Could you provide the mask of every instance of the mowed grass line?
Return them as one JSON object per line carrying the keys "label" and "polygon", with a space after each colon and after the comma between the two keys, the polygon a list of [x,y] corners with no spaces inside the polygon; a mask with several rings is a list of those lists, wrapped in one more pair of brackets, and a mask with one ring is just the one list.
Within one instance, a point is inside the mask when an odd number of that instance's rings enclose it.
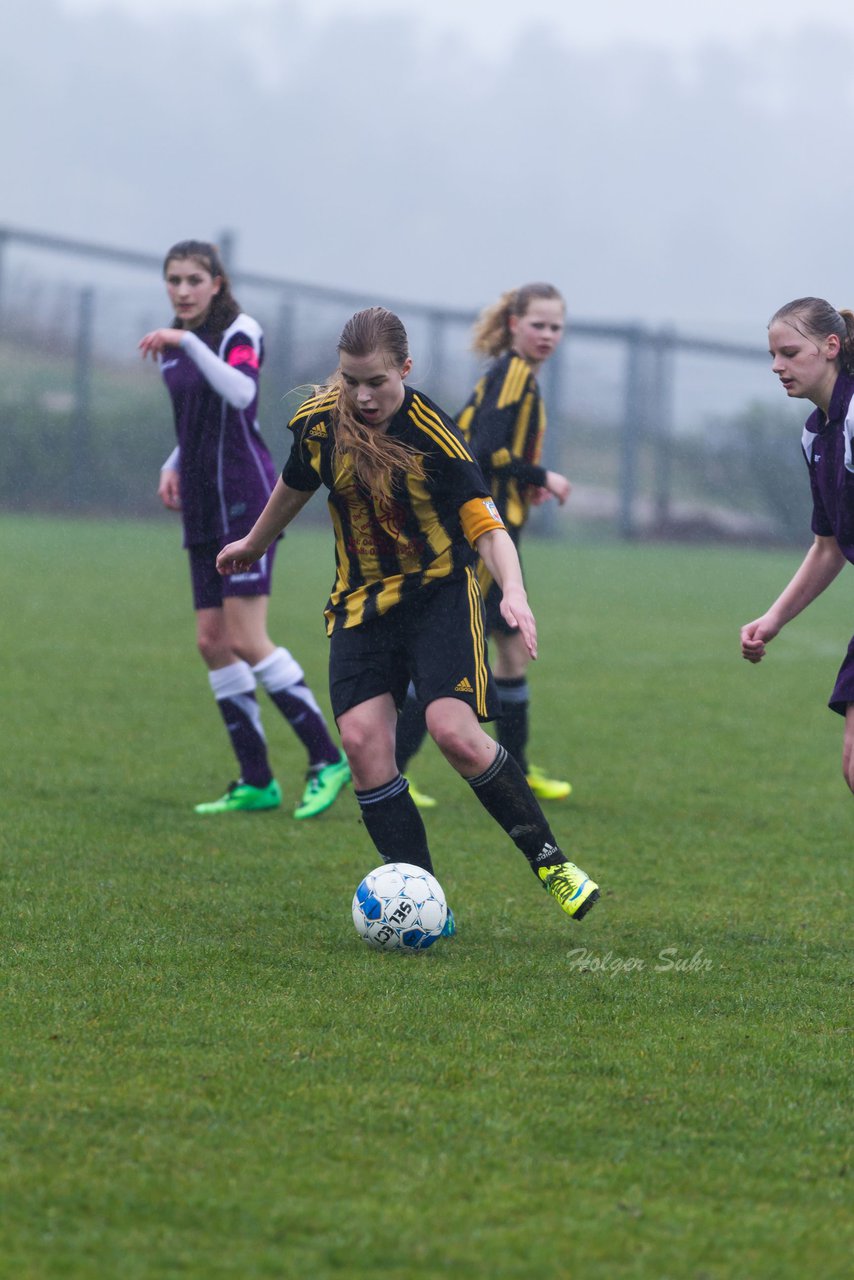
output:
{"label": "mowed grass line", "polygon": [[[349,920],[350,895],[374,857],[351,796],[317,821],[297,824],[284,812],[202,822],[191,803],[218,793],[231,776],[228,750],[194,645],[185,564],[169,525],[0,518],[3,676],[2,968],[3,979],[0,1273],[18,1277],[542,1277],[665,1278],[846,1276],[850,1249],[850,981],[847,897],[851,800],[839,776],[841,721],[822,708],[851,628],[847,575],[777,640],[759,669],[738,659],[737,627],[765,607],[798,562],[798,554],[531,543],[525,562],[541,632],[542,660],[533,668],[535,760],[573,777],[573,800],[549,809],[558,839],[603,883],[603,901],[580,927],[568,923],[430,743],[415,774],[442,802],[427,818],[437,870],[459,919],[459,938],[418,957],[377,956],[358,942]],[[294,649],[325,704],[326,647],[320,614],[333,573],[329,535],[298,527],[280,552],[271,629]],[[272,756],[287,796],[299,795],[302,761],[298,745],[265,707]]]}

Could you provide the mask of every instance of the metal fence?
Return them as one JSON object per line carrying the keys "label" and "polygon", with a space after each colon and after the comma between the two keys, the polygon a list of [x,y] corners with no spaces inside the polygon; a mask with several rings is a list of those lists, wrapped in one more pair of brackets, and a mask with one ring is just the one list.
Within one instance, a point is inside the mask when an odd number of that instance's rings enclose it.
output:
{"label": "metal fence", "polygon": [[[558,533],[567,519],[595,521],[626,539],[654,533],[672,536],[738,536],[754,540],[787,538],[806,524],[806,494],[802,500],[795,421],[767,373],[768,351],[758,346],[699,337],[637,322],[607,323],[570,318],[562,348],[543,368],[541,381],[549,415],[545,463],[571,475],[574,495],[562,513],[549,503],[534,514],[540,533]],[[0,225],[0,403],[7,453],[0,442],[0,504],[9,507],[75,507],[155,513],[150,477],[139,476],[172,447],[169,410],[158,378],[137,359],[138,338],[167,319],[160,256]],[[235,238],[225,232],[218,241],[243,309],[260,319],[267,344],[261,422],[278,462],[287,443],[281,428],[298,401],[297,387],[322,380],[331,368],[337,337],[345,319],[359,307],[382,302],[402,315],[415,359],[412,381],[453,413],[463,404],[481,367],[467,349],[475,312],[328,288],[242,269],[235,262]],[[61,455],[39,483],[39,464],[29,459],[28,440],[34,431]],[[129,435],[131,419],[141,426]]]}

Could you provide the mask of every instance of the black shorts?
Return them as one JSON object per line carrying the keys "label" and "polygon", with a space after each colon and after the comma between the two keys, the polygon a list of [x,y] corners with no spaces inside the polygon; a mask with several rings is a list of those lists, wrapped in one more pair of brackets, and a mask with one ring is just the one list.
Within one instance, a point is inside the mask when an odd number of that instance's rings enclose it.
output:
{"label": "black shorts", "polygon": [[471,706],[480,721],[492,720],[500,714],[500,705],[487,657],[483,603],[474,570],[468,567],[462,577],[424,587],[416,597],[394,607],[387,613],[356,626],[333,631],[330,641],[329,690],[334,717],[372,698],[389,692],[399,708],[402,704],[411,679],[418,698],[424,706],[441,697],[455,697]]}

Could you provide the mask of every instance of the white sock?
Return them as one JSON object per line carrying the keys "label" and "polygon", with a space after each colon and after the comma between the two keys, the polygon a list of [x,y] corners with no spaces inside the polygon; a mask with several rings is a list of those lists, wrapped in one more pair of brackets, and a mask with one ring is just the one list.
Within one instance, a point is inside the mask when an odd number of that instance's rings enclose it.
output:
{"label": "white sock", "polygon": [[299,664],[286,648],[278,647],[267,657],[251,668],[251,672],[256,676],[266,691],[271,694],[304,681],[304,673]]}
{"label": "white sock", "polygon": [[208,675],[210,686],[216,699],[232,698],[238,695],[254,692],[256,685],[255,677],[249,664],[241,660],[219,669],[209,670]]}

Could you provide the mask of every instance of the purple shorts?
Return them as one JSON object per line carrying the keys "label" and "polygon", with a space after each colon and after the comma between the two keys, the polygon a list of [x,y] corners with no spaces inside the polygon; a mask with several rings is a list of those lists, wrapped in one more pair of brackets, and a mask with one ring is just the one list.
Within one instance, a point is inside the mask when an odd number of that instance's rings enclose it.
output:
{"label": "purple shorts", "polygon": [[832,694],[828,704],[832,710],[844,716],[846,715],[848,704],[854,702],[854,636],[848,646],[846,656],[840,668]]}
{"label": "purple shorts", "polygon": [[270,595],[273,564],[277,542],[273,543],[263,557],[245,573],[224,576],[217,573],[216,558],[221,547],[218,541],[188,546],[191,579],[195,610],[221,608],[225,597],[250,597]]}

